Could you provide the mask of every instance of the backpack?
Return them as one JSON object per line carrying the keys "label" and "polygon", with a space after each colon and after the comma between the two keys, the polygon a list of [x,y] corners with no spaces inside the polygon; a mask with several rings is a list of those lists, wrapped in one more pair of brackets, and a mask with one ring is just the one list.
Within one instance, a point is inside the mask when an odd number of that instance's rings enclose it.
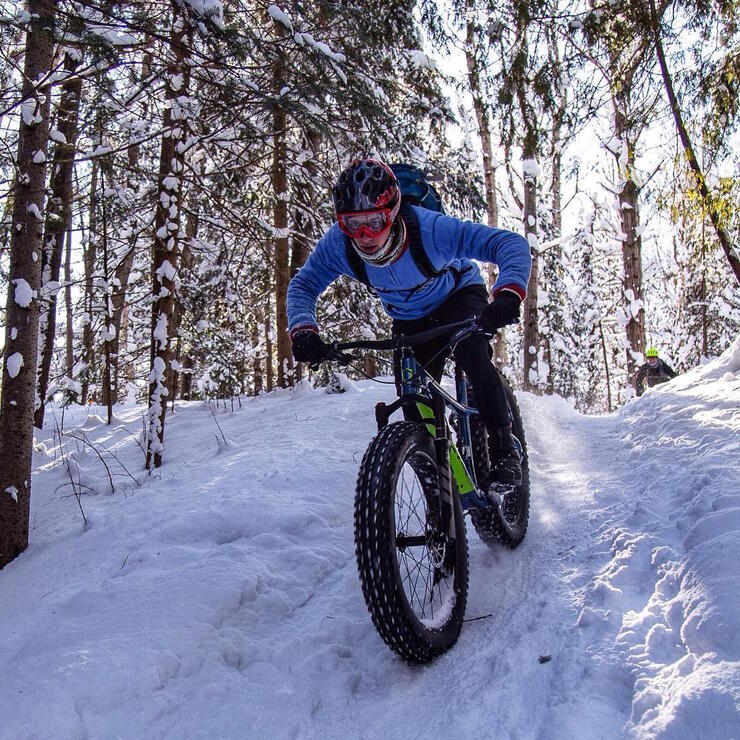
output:
{"label": "backpack", "polygon": [[[406,225],[410,252],[416,266],[425,278],[425,282],[431,278],[439,276],[448,269],[436,270],[426,254],[422,244],[418,219],[410,205],[415,205],[440,213],[445,213],[441,198],[436,190],[427,180],[424,174],[420,169],[405,163],[389,165],[399,184],[401,192],[401,203],[400,214]],[[350,238],[345,235],[345,245],[348,262],[356,278],[372,291],[372,287],[368,278],[366,264],[353,247]]]}
{"label": "backpack", "polygon": [[402,204],[404,200],[418,206],[444,214],[445,212],[441,198],[436,190],[427,180],[424,173],[420,169],[405,163],[389,165],[399,184],[402,196]]}

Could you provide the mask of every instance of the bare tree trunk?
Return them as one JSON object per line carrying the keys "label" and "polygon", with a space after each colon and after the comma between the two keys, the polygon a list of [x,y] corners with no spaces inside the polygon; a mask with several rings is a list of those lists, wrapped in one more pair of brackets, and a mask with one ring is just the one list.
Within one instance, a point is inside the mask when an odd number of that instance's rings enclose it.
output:
{"label": "bare tree trunk", "polygon": [[[642,306],[644,299],[641,260],[641,238],[638,233],[639,220],[638,201],[638,188],[632,179],[626,181],[622,190],[619,194],[619,199],[622,235],[622,251],[624,271],[625,309],[628,319],[625,330],[630,349],[627,352],[627,368],[629,379],[633,382],[636,369],[635,355],[645,353],[645,312]],[[639,302],[640,308],[635,312],[632,307],[634,301]]]}
{"label": "bare tree trunk", "polygon": [[[115,269],[115,279],[111,288],[111,323],[113,336],[110,340],[110,345],[112,380],[112,394],[116,401],[121,398],[120,379],[120,354],[122,342],[123,316],[128,288],[128,283],[136,254],[136,248],[138,240],[138,221],[136,217],[130,220],[131,235],[128,239],[128,251],[120,260]],[[127,151],[129,169],[133,172],[139,167],[140,147],[138,143],[130,144]],[[128,182],[129,187],[133,190],[138,190],[138,184],[135,179],[134,182]],[[147,54],[143,65],[145,70],[149,69],[150,58]]]}
{"label": "bare tree trunk", "polygon": [[189,95],[190,68],[186,58],[186,46],[188,42],[189,26],[186,9],[173,1],[171,6],[173,17],[170,37],[168,70],[165,95],[170,104],[164,111],[164,128],[161,146],[152,266],[152,282],[153,296],[151,330],[151,369],[149,379],[147,425],[148,423],[146,465],[149,470],[160,466],[162,461],[166,408],[167,376],[170,360],[172,334],[171,330],[180,232],[184,161],[185,157],[184,146],[187,136],[186,107],[174,102]]}
{"label": "bare tree trunk", "polygon": [[65,263],[64,268],[65,290],[66,334],[66,377],[72,380],[74,369],[74,342],[73,319],[72,287],[71,284],[71,246],[72,236],[70,227],[67,234],[65,246]]}
{"label": "bare tree trunk", "polygon": [[119,376],[116,380],[118,398],[127,397],[129,384],[135,383],[135,371],[134,364],[128,356],[124,355],[124,362],[121,363],[121,347],[125,350],[128,348],[129,338],[130,305],[124,304],[121,314],[117,338],[118,338],[116,365]]}
{"label": "bare tree trunk", "polygon": [[105,284],[105,288],[103,296],[105,328],[103,340],[104,365],[102,379],[102,403],[107,407],[107,422],[110,426],[112,420],[112,408],[113,400],[112,396],[111,367],[112,314],[111,293],[112,286],[109,280],[109,257],[107,227],[107,215],[105,195],[104,176],[103,179],[102,218],[103,273],[103,277]]}
{"label": "bare tree trunk", "polygon": [[[624,273],[622,302],[627,320],[625,330],[628,347],[626,353],[628,378],[631,384],[635,382],[636,356],[641,356],[645,349],[645,336],[641,255],[641,238],[639,234],[639,190],[633,178],[635,158],[635,148],[628,120],[630,86],[623,84],[613,97],[615,132],[616,138],[622,142],[622,150],[616,153],[619,177],[623,184],[618,196],[622,246],[623,269]],[[631,80],[631,76],[624,79]]]}
{"label": "bare tree trunk", "polygon": [[483,176],[486,202],[488,226],[498,227],[498,211],[497,196],[495,188],[495,170],[493,163],[491,136],[488,111],[480,79],[480,63],[476,50],[476,39],[481,37],[481,31],[474,19],[476,6],[474,0],[465,0],[466,16],[466,34],[465,51],[468,77],[483,155]]}
{"label": "bare tree trunk", "polygon": [[[480,80],[481,66],[477,52],[476,41],[481,35],[481,30],[475,20],[475,0],[466,0],[466,34],[465,51],[468,77],[482,150],[482,170],[486,204],[487,224],[492,227],[498,227],[498,207],[491,131],[488,110],[485,100],[485,94]],[[493,337],[494,363],[499,368],[505,367],[508,361],[505,335],[499,331]],[[495,282],[497,275],[497,268],[488,264],[486,268],[490,285]]]}
{"label": "bare tree trunk", "polygon": [[254,395],[259,395],[263,389],[263,378],[262,359],[258,349],[259,343],[259,323],[256,319],[252,327],[251,340],[254,349],[253,366]]}
{"label": "bare tree trunk", "polygon": [[83,377],[81,385],[81,400],[84,405],[88,398],[90,379],[93,375],[95,360],[95,351],[93,343],[92,321],[93,317],[94,273],[96,259],[97,233],[97,182],[99,171],[99,164],[97,158],[92,162],[91,173],[90,196],[90,206],[88,222],[88,234],[87,243],[84,253],[84,263],[85,279],[82,348],[82,361],[87,366],[83,371]]}
{"label": "bare tree trunk", "polygon": [[532,264],[526,299],[523,304],[522,315],[524,340],[523,345],[523,376],[524,388],[531,391],[538,391],[538,354],[540,343],[538,305],[539,265],[539,256],[535,246],[537,234],[536,221],[536,201],[537,179],[532,172],[524,172],[524,216],[525,232],[530,243],[530,249]]}
{"label": "bare tree trunk", "polygon": [[610,379],[610,375],[606,343],[602,323],[600,320],[599,325],[599,329],[601,342],[604,361],[605,372],[607,388],[607,392],[608,410],[610,414],[612,411],[612,401]]}
{"label": "bare tree trunk", "polygon": [[174,413],[174,405],[177,395],[179,374],[176,368],[179,367],[182,343],[178,333],[181,320],[181,307],[176,295],[175,298],[172,315],[171,337],[175,344],[172,359],[169,365],[167,382],[168,394],[170,401],[170,408]]}
{"label": "bare tree trunk", "polygon": [[271,307],[269,298],[265,305],[264,322],[265,344],[266,391],[269,392],[273,390],[274,386],[273,357],[272,320],[271,319]]}
{"label": "bare tree trunk", "polygon": [[[185,241],[182,245],[182,251],[181,262],[183,269],[192,270],[195,261],[195,257],[191,247],[193,241],[197,236],[200,222],[197,214],[190,212],[186,217]],[[179,366],[188,369],[192,369],[193,364],[191,356],[187,355],[183,358],[182,353],[182,343],[179,334],[179,330],[182,318],[182,305],[179,296],[176,295],[176,302],[177,314],[174,332],[178,335],[176,359]],[[185,373],[178,372],[174,372],[173,385],[173,403],[177,392],[178,385],[177,376],[179,375],[184,377]],[[188,393],[190,393],[190,384],[188,384]],[[185,359],[188,364],[182,364]],[[192,372],[186,374],[191,376]]]}
{"label": "bare tree trunk", "polygon": [[704,175],[696,157],[693,146],[688,134],[674,89],[672,79],[668,70],[660,34],[659,20],[654,1],[650,0],[650,23],[661,73],[676,127],[688,162],[700,192],[704,206],[707,210],[718,239],[738,283],[740,283],[740,256],[736,248],[732,246],[731,239],[723,224],[723,218],[718,209],[715,201],[708,189]]}
{"label": "bare tree trunk", "polygon": [[124,329],[123,324],[123,316],[128,286],[128,282],[131,272],[135,255],[135,243],[138,238],[134,235],[130,238],[128,251],[116,267],[114,274],[115,278],[111,287],[110,303],[111,307],[111,316],[110,323],[112,336],[110,340],[110,358],[112,377],[111,382],[113,398],[117,401],[121,398],[120,380],[119,376],[120,370],[120,355]]}
{"label": "bare tree trunk", "polygon": [[[174,303],[171,335],[176,338],[175,363],[170,365],[169,382],[168,386],[171,403],[171,408],[174,412],[174,405],[178,394],[180,373],[177,369],[181,366],[182,352],[182,342],[179,332],[182,316],[182,306],[178,295],[176,294]],[[185,239],[182,244],[181,265],[189,269],[193,263],[193,255],[189,245],[196,236],[198,227],[198,219],[187,215],[186,220]]]}
{"label": "bare tree trunk", "polygon": [[[620,48],[609,48],[611,97],[614,114],[614,138],[621,143],[621,149],[613,153],[617,163],[619,181],[623,184],[618,196],[623,261],[623,294],[621,301],[627,320],[625,331],[628,347],[626,351],[627,371],[630,384],[635,382],[636,356],[641,356],[645,350],[643,293],[641,259],[641,239],[639,233],[639,190],[634,180],[634,171],[636,155],[636,141],[640,125],[633,114],[631,101],[635,85],[634,79],[645,52],[645,48],[636,50],[628,56]],[[630,61],[625,65],[623,57]]]}
{"label": "bare tree trunk", "polygon": [[552,184],[551,189],[553,217],[553,235],[559,238],[562,234],[562,197],[561,193],[562,165],[562,132],[568,107],[567,88],[567,83],[564,77],[563,67],[560,57],[557,32],[553,26],[546,29],[548,53],[548,57],[554,78],[553,92],[556,97],[553,105],[552,120],[551,154],[552,168]]}
{"label": "bare tree trunk", "polygon": [[192,358],[188,355],[186,355],[183,360],[182,366],[184,372],[181,373],[181,380],[180,395],[183,400],[191,400],[192,376],[192,372],[187,372],[192,370],[193,364]]}
{"label": "bare tree trunk", "polygon": [[29,0],[22,94],[24,100],[21,110],[17,156],[18,171],[13,191],[13,214],[10,247],[10,263],[6,310],[6,329],[0,411],[0,569],[27,548],[29,528],[33,427],[37,374],[39,314],[42,236],[50,101],[50,90],[39,81],[46,80],[52,64],[56,3],[51,0]]}
{"label": "bare tree trunk", "polygon": [[[292,235],[292,244],[290,266],[290,275],[291,279],[305,263],[311,251],[311,244],[314,238],[318,236],[319,228],[314,216],[315,210],[314,202],[316,195],[313,184],[317,169],[316,162],[321,144],[321,136],[319,132],[309,128],[305,133],[303,146],[305,151],[311,149],[311,157],[303,164],[309,175],[308,181],[299,185],[296,189],[295,196],[294,218],[295,228]],[[303,363],[294,363],[292,356],[289,351],[291,367],[295,383],[302,379]]]}
{"label": "bare tree trunk", "polygon": [[[290,343],[287,328],[287,291],[289,279],[288,255],[289,253],[288,236],[287,181],[286,169],[287,151],[286,131],[287,119],[285,110],[277,99],[273,109],[273,143],[272,186],[275,199],[273,225],[275,230],[274,261],[274,278],[276,315],[277,381],[278,387],[287,387],[290,380],[286,371],[291,360]],[[284,64],[281,57],[276,63],[274,74],[274,87],[278,99],[278,92],[284,84]],[[279,21],[274,22],[276,33],[279,38],[285,35],[286,29]]]}
{"label": "bare tree trunk", "polygon": [[[296,232],[293,237],[291,252],[291,259],[290,270],[291,278],[305,262],[308,256],[307,239],[304,234],[299,237],[297,232],[302,228],[303,224],[296,220]],[[303,363],[296,363],[293,358],[292,353],[289,348],[288,355],[289,367],[292,379],[294,385],[302,379],[303,369]]]}
{"label": "bare tree trunk", "polygon": [[[42,255],[42,273],[44,285],[58,284],[65,239],[71,224],[72,196],[72,181],[75,148],[82,83],[81,79],[73,76],[80,62],[79,54],[66,53],[63,70],[74,77],[63,84],[56,127],[63,138],[55,144],[52,165],[51,196],[45,225],[44,248]],[[57,288],[52,286],[49,290],[48,304],[43,307],[40,322],[42,329],[42,347],[38,387],[39,404],[35,414],[35,426],[41,429],[43,425],[45,406],[56,333]]]}
{"label": "bare tree trunk", "polygon": [[[553,167],[551,192],[552,196],[553,226],[554,237],[558,238],[562,236],[562,189],[561,185],[562,175],[562,154],[560,150],[560,133],[558,129],[554,129],[553,136],[552,169]],[[562,251],[558,246],[557,252],[562,255]]]}
{"label": "bare tree trunk", "polygon": [[[556,364],[557,356],[553,357],[552,338],[562,332],[564,328],[562,324],[562,311],[565,298],[561,289],[563,273],[563,261],[562,248],[558,241],[549,250],[544,259],[543,273],[545,287],[549,294],[550,314],[549,331],[543,342],[544,356],[547,366],[546,393],[551,394],[555,393]],[[560,93],[558,106],[553,115],[550,159],[551,157],[552,177],[550,190],[552,215],[552,239],[559,240],[562,235],[562,205],[561,182],[562,172],[561,133],[566,110],[567,102],[561,83],[556,87]],[[556,41],[551,41],[550,46],[550,55],[552,67],[557,67],[559,76],[559,60],[556,48]]]}
{"label": "bare tree trunk", "polygon": [[[539,314],[538,309],[539,267],[537,208],[537,197],[539,166],[539,125],[533,103],[532,82],[528,77],[529,71],[528,20],[525,15],[517,16],[516,45],[512,51],[513,57],[517,60],[516,67],[510,71],[513,92],[521,117],[521,128],[523,200],[521,204],[523,216],[523,230],[529,244],[532,262],[527,294],[522,307],[523,339],[523,385],[526,390],[538,391],[540,382],[538,361],[540,345]],[[508,176],[511,182],[511,170]]]}
{"label": "bare tree trunk", "polygon": [[525,234],[530,245],[532,264],[526,299],[523,305],[523,377],[524,388],[531,391],[538,391],[539,370],[538,355],[540,344],[538,301],[539,273],[539,256],[537,248],[538,233],[537,224],[537,188],[536,139],[534,135],[534,125],[530,121],[530,133],[525,137],[523,149],[523,167],[524,201],[523,217]]}
{"label": "bare tree trunk", "polygon": [[[183,353],[179,335],[178,337],[177,360],[182,370],[177,373],[179,377],[179,395],[184,400],[191,400],[192,376],[193,360],[189,352]],[[199,222],[197,215],[189,212],[186,217],[186,235],[187,239],[182,246],[181,263],[181,273],[185,270],[191,271],[195,262],[195,257],[190,246],[198,232]],[[177,305],[181,308],[179,298]],[[173,382],[178,385],[176,378]],[[178,327],[180,320],[178,315]]]}

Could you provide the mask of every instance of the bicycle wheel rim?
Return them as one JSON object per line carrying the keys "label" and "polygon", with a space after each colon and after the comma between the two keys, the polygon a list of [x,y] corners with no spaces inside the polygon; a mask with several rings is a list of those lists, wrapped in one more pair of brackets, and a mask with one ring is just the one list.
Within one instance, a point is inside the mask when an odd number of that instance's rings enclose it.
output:
{"label": "bicycle wheel rim", "polygon": [[438,482],[435,462],[421,451],[411,451],[402,464],[398,474],[394,493],[392,529],[398,579],[408,614],[425,629],[438,629],[444,627],[453,611],[456,602],[455,589],[455,572],[457,565],[455,561],[454,544],[436,530],[430,516],[430,507],[435,505],[438,494]]}

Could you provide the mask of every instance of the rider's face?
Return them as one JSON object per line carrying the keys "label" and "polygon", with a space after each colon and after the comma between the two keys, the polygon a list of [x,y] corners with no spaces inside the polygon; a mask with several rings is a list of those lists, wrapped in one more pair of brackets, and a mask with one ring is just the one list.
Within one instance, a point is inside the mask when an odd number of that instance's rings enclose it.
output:
{"label": "rider's face", "polygon": [[369,255],[375,254],[385,243],[388,237],[388,231],[373,236],[369,236],[364,233],[360,236],[354,238],[355,243],[360,250]]}

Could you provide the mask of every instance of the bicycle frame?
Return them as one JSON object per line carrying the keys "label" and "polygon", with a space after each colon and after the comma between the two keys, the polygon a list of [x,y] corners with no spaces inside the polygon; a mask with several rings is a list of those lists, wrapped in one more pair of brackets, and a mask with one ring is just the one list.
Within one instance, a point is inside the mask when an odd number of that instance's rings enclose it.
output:
{"label": "bicycle frame", "polygon": [[[464,510],[490,507],[490,502],[479,489],[473,460],[470,418],[479,414],[477,409],[467,404],[467,390],[464,375],[455,364],[455,398],[417,364],[412,349],[407,347],[403,351],[401,359],[401,385],[400,404],[407,419],[414,419],[417,413],[435,440],[435,448],[441,447],[442,458],[437,461],[444,466],[448,465]],[[460,450],[450,436],[445,411],[448,407],[457,416]],[[379,404],[376,408],[376,421],[379,415],[387,420],[387,413],[394,405],[384,408],[385,404]]]}
{"label": "bicycle frame", "polygon": [[[386,425],[391,415],[401,408],[406,419],[424,423],[433,438],[441,477],[440,483],[444,498],[447,491],[452,495],[451,483],[453,478],[463,509],[490,508],[491,501],[478,486],[473,458],[470,418],[479,413],[477,409],[467,405],[467,390],[464,375],[455,363],[455,398],[449,393],[417,363],[411,346],[455,330],[450,342],[451,347],[481,329],[474,318],[412,335],[396,337],[390,340],[351,342],[331,345],[333,350],[360,349],[394,349],[394,371],[399,398],[391,404],[378,403],[374,409],[379,432]],[[457,416],[461,447],[460,451],[450,437],[446,414],[447,407]]]}

